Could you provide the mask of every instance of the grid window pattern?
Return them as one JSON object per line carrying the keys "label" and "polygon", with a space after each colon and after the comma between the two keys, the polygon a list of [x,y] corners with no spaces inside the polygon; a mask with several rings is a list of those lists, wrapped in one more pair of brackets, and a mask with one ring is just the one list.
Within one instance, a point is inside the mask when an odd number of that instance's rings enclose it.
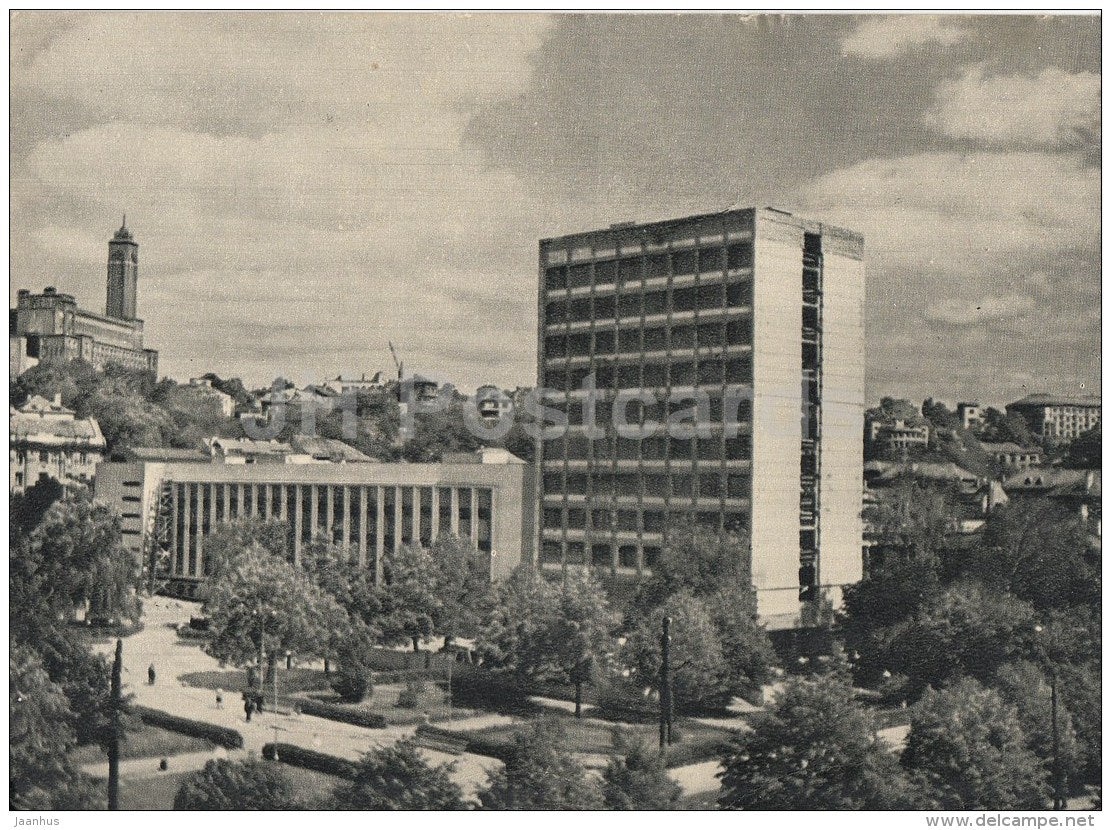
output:
{"label": "grid window pattern", "polygon": [[[645,230],[634,242],[625,241],[631,231],[620,228],[591,235],[588,241],[567,242],[571,264],[546,267],[542,245],[540,384],[557,392],[545,404],[566,412],[571,427],[566,435],[543,441],[540,457],[540,563],[546,565],[586,565],[607,570],[640,572],[657,560],[669,525],[680,519],[721,526],[747,526],[751,495],[751,404],[738,390],[752,385],[753,215],[743,211],[704,219],[704,228],[681,222]],[[671,437],[665,430],[629,437],[615,435],[614,415],[633,425],[666,424],[669,418],[707,426],[705,433],[695,438]],[[598,394],[594,423],[606,430],[606,438],[587,438],[581,384],[592,373]],[[624,403],[618,393],[652,391],[656,401]],[[686,392],[709,395],[709,408],[695,411],[695,401]],[[739,422],[735,433],[725,429],[725,418]]]}

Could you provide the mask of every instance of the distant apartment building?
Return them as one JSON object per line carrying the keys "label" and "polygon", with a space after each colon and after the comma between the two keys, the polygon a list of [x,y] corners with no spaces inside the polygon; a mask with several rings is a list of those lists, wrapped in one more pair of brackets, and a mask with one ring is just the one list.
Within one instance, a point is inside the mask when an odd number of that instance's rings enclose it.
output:
{"label": "distant apartment building", "polygon": [[981,446],[994,460],[1005,467],[1023,469],[1041,464],[1043,459],[1043,454],[1041,450],[1021,447],[1013,442],[1002,442],[998,443],[982,442]]}
{"label": "distant apartment building", "polygon": [[[751,537],[750,567],[761,617],[773,625],[796,626],[806,605],[828,592],[836,603],[842,586],[860,579],[864,353],[862,305],[864,294],[863,240],[858,234],[772,209],[741,209],[646,224],[630,224],[540,241],[539,388],[549,390],[545,405],[567,412],[567,433],[538,442],[539,563],[547,571],[586,566],[631,579],[650,571],[667,541],[668,528],[689,521],[717,530],[745,528]],[[584,420],[584,380],[595,381],[597,424],[608,425],[615,408],[631,413],[641,437],[624,437],[608,427],[603,438],[590,438]],[[697,394],[704,392],[708,407],[697,415],[698,434],[655,428],[689,411]]]}
{"label": "distant apartment building", "polygon": [[143,321],[137,318],[138,246],[125,222],[109,243],[106,313],[102,314],[79,308],[74,297],[47,286],[41,294],[33,294],[27,289],[18,290],[16,308],[9,311],[10,374],[14,377],[41,362],[66,362],[80,358],[100,369],[109,363],[157,373],[158,352],[143,346]]}
{"label": "distant apartment building", "polygon": [[984,408],[977,403],[963,402],[957,403],[957,414],[962,428],[968,430],[977,430],[984,426]]}
{"label": "distant apartment building", "polygon": [[1007,413],[1018,413],[1024,418],[1032,433],[1042,441],[1071,440],[1101,424],[1101,397],[1092,395],[1078,396],[1058,396],[1046,394],[1032,394],[1006,406]]}
{"label": "distant apartment building", "polygon": [[169,590],[193,597],[209,569],[205,557],[205,542],[219,523],[246,516],[273,519],[286,523],[288,556],[296,563],[308,542],[322,535],[346,550],[351,560],[373,571],[377,579],[382,579],[383,553],[408,544],[432,545],[441,534],[451,533],[471,540],[479,552],[486,555],[492,579],[506,578],[521,561],[532,561],[533,484],[531,467],[505,451],[495,449],[446,457],[437,464],[357,463],[227,463],[227,456],[193,461],[173,452],[160,461],[156,450],[139,453],[145,460],[100,463],[96,470],[95,497],[121,516],[125,544],[148,564],[162,551],[170,557]]}
{"label": "distant apartment building", "polygon": [[59,394],[51,401],[35,395],[19,408],[9,407],[9,452],[10,492],[21,492],[45,478],[51,478],[64,485],[92,483],[96,466],[102,459],[106,443],[97,421],[92,418],[77,419],[74,411],[62,406]]}

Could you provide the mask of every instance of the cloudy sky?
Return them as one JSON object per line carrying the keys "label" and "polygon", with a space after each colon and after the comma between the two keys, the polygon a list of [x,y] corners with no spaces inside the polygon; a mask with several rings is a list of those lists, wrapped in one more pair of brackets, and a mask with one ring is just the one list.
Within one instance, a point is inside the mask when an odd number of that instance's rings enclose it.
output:
{"label": "cloudy sky", "polygon": [[658,219],[737,206],[773,205],[863,231],[868,254],[868,393],[1004,402],[1031,390],[1099,391],[1100,30],[1096,17],[760,16],[663,16],[53,14],[15,12],[11,22],[11,290],[53,284],[102,311],[106,244],[124,211],[140,245],[140,312],[164,373],[180,378],[210,370],[261,385],[279,374],[302,381],[391,367],[386,341],[396,343],[408,368],[471,388],[480,383],[531,384],[535,379],[536,239],[623,221]]}

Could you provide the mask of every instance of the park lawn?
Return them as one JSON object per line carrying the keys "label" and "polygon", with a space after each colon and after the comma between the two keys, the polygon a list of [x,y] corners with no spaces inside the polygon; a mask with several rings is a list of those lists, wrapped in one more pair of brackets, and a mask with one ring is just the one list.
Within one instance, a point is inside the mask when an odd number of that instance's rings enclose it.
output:
{"label": "park lawn", "polygon": [[[182,783],[192,772],[167,773],[161,775],[139,779],[125,779],[121,781],[120,794],[120,805],[122,810],[171,810],[176,795]],[[329,796],[341,779],[321,773],[282,764],[282,772],[291,783],[295,792],[309,803],[317,803]]]}
{"label": "park lawn", "polygon": [[[128,731],[126,740],[121,743],[121,759],[143,758],[161,758],[185,753],[214,750],[215,745],[208,740],[183,734],[147,724],[140,724],[135,728]],[[107,756],[102,748],[92,743],[76,748],[69,756],[78,765],[106,762]]]}
{"label": "park lawn", "polygon": [[[304,692],[330,692],[331,688],[327,676],[322,670],[297,667],[285,670],[284,665],[278,668],[277,683],[279,696],[283,697]],[[189,686],[214,690],[220,689],[229,694],[238,694],[247,687],[247,671],[239,669],[225,669],[189,673],[182,676],[180,680]],[[271,691],[271,684],[267,683],[265,691],[268,695]]]}
{"label": "park lawn", "polygon": [[[557,715],[565,729],[569,747],[575,753],[606,756],[615,751],[614,737],[617,731],[623,732],[627,740],[640,739],[648,748],[658,744],[658,727],[651,724],[621,724],[590,718],[577,719],[569,715]],[[676,766],[721,758],[723,747],[735,735],[730,731],[680,718],[673,724],[678,740],[668,749],[668,766]],[[527,725],[515,724],[472,730],[446,730],[468,741],[468,751],[500,758],[513,742],[515,734],[528,729]],[[439,729],[447,729],[440,723]]]}
{"label": "park lawn", "polygon": [[372,694],[359,703],[344,703],[335,693],[301,692],[293,695],[294,699],[300,697],[310,698],[356,711],[363,711],[383,716],[389,725],[405,725],[423,722],[426,718],[430,721],[465,718],[480,714],[477,710],[448,705],[446,691],[431,681],[426,681],[414,707],[398,706],[399,698],[407,688],[405,683],[387,683],[375,685]]}

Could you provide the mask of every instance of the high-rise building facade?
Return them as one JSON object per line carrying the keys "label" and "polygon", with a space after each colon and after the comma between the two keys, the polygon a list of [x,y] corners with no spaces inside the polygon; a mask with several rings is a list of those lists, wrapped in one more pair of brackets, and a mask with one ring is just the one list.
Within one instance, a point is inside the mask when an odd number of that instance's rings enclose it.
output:
{"label": "high-rise building facade", "polygon": [[567,428],[538,441],[538,558],[543,570],[586,565],[632,579],[650,570],[666,543],[669,528],[688,521],[715,529],[744,529],[751,541],[750,569],[761,617],[773,625],[797,625],[806,603],[827,595],[837,603],[841,586],[860,579],[864,357],[862,304],[864,296],[863,238],[858,234],[770,209],[743,209],[646,224],[630,224],[540,241],[538,386],[548,390],[544,405],[566,412]]}

